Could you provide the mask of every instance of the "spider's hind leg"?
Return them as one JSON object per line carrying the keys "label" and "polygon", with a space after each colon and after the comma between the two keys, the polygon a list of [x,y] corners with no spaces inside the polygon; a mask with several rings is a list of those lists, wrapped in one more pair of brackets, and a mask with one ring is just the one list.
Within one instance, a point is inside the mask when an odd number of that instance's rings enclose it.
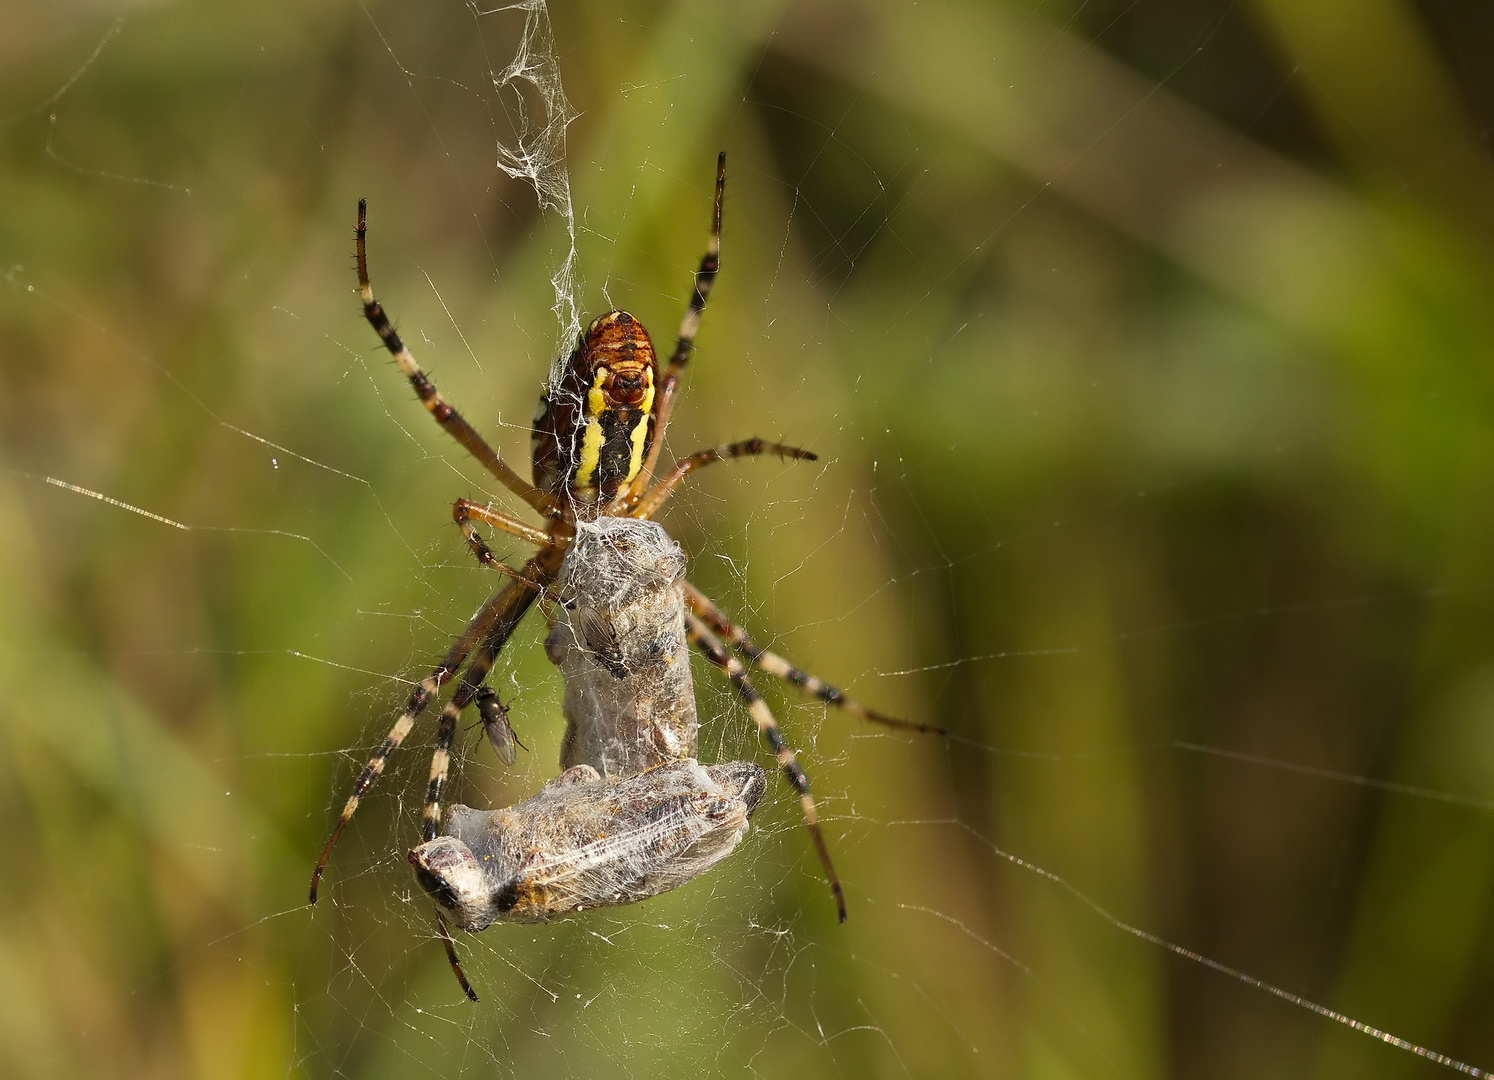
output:
{"label": "spider's hind leg", "polygon": [[711,229],[707,245],[694,279],[694,288],[680,326],[675,349],[668,364],[662,373],[657,394],[653,439],[643,466],[629,488],[618,494],[625,508],[635,506],[641,500],[658,463],[681,374],[688,363],[706,304],[719,269],[722,214],[726,174],[725,151],[718,154]]}
{"label": "spider's hind leg", "polygon": [[456,409],[448,403],[402,341],[374,294],[368,272],[366,253],[366,200],[359,200],[355,251],[360,297],[365,317],[412,386],[417,396],[441,427],[490,472],[503,485],[543,516],[554,519],[563,516],[563,509],[552,496],[537,489],[518,475]]}

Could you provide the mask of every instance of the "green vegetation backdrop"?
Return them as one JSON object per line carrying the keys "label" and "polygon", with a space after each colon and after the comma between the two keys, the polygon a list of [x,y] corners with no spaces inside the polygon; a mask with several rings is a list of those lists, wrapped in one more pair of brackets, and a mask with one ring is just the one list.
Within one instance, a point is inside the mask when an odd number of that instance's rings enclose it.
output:
{"label": "green vegetation backdrop", "polygon": [[[730,153],[724,258],[670,450],[756,435],[813,447],[819,463],[741,462],[707,471],[666,517],[701,582],[766,640],[871,703],[954,730],[952,740],[890,736],[774,690],[770,697],[820,796],[852,912],[839,927],[793,801],[778,784],[745,846],[707,879],[648,904],[541,928],[495,928],[461,943],[482,1004],[461,999],[406,866],[430,755],[421,726],[336,851],[321,906],[303,906],[308,871],[349,784],[404,695],[496,582],[468,559],[448,507],[493,487],[427,419],[359,316],[350,256],[356,199],[369,198],[374,285],[445,391],[516,460],[556,336],[548,281],[565,235],[493,161],[510,132],[486,80],[511,57],[519,19],[454,3],[10,3],[0,13],[0,771],[0,1072],[13,1077],[625,1076],[1439,1077],[1447,1070],[1139,939],[1030,861],[1124,922],[1416,1043],[1494,1068],[1494,176],[1494,14],[1477,0],[1088,1],[554,2],[586,312],[625,305],[667,340],[704,240],[715,151]],[[456,791],[476,806],[522,798],[555,772],[560,693],[535,620],[510,646],[497,679],[530,752],[510,771],[465,734]],[[706,759],[760,754],[733,700],[698,669]]]}

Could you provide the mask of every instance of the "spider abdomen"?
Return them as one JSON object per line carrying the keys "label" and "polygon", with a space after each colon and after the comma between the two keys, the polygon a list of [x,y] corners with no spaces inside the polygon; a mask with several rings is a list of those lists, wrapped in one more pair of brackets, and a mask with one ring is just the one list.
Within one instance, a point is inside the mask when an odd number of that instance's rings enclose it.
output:
{"label": "spider abdomen", "polygon": [[533,445],[533,473],[536,486],[557,495],[567,493],[584,503],[610,500],[639,474],[653,435],[657,361],[651,341],[641,322],[625,311],[611,311],[594,320],[566,363],[558,381],[546,389],[536,415]]}

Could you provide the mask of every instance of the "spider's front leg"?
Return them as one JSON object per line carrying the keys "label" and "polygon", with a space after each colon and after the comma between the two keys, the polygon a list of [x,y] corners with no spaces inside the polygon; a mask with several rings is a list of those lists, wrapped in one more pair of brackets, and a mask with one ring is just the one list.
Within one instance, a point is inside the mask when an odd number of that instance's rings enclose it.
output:
{"label": "spider's front leg", "polygon": [[891,717],[865,706],[834,686],[792,665],[786,658],[756,645],[743,629],[737,626],[701,591],[687,581],[683,585],[685,599],[694,614],[706,623],[714,633],[758,668],[831,706],[845,710],[866,720],[894,728],[944,736],[950,734],[947,728]]}
{"label": "spider's front leg", "polygon": [[525,582],[541,593],[544,587],[534,581],[524,578],[521,574],[497,558],[471,522],[476,519],[545,548],[553,547],[557,542],[557,537],[502,513],[461,498],[453,505],[453,519],[463,533],[465,540],[480,564],[516,580]]}
{"label": "spider's front leg", "polygon": [[[422,841],[429,844],[441,832],[442,798],[450,768],[450,748],[456,732],[461,712],[475,701],[482,711],[484,694],[489,692],[484,683],[498,654],[534,601],[555,582],[565,549],[547,538],[547,544],[519,572],[509,571],[512,578],[498,594],[513,598],[487,631],[470,659],[454,694],[442,710],[432,757],[423,816]],[[473,1001],[479,1000],[461,966],[454,943],[438,906],[436,915],[439,933],[450,965],[465,994]]]}
{"label": "spider's front leg", "polygon": [[800,799],[802,813],[836,902],[839,921],[846,922],[847,912],[843,890],[821,830],[817,813],[807,779],[792,749],[788,747],[776,722],[766,704],[749,680],[744,665],[732,656],[710,630],[696,615],[686,613],[688,638],[710,662],[730,679],[762,736],[774,753],[782,772]]}
{"label": "spider's front leg", "polygon": [[[538,595],[524,583],[516,580],[508,583],[493,596],[473,618],[436,668],[413,690],[396,722],[355,782],[351,793],[315,865],[309,888],[309,903],[317,903],[319,885],[333,849],[361,802],[385,768],[389,757],[407,737],[417,718],[438,693],[441,686],[457,673],[468,656],[480,642],[482,653],[494,656]],[[546,548],[530,559],[520,573],[531,579],[541,579],[550,566],[558,567],[560,556],[554,548]]]}
{"label": "spider's front leg", "polygon": [[514,590],[521,594],[487,632],[474,652],[454,693],[442,710],[433,753],[423,817],[423,839],[428,841],[438,834],[441,821],[441,799],[450,766],[450,748],[463,710],[483,694],[485,681],[498,654],[530,606],[556,580],[565,552],[563,547],[553,545],[541,549],[504,588],[501,593]]}

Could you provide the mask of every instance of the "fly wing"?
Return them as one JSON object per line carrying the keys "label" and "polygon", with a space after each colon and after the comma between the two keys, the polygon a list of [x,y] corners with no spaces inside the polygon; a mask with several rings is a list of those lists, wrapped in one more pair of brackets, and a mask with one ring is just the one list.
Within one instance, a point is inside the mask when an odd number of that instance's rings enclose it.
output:
{"label": "fly wing", "polygon": [[586,652],[618,679],[626,677],[629,673],[623,660],[622,648],[617,636],[615,624],[603,609],[592,607],[578,607],[574,613],[574,623]]}
{"label": "fly wing", "polygon": [[509,709],[499,701],[496,694],[489,691],[479,695],[476,704],[485,735],[500,761],[508,767],[516,763],[516,737],[508,718]]}

